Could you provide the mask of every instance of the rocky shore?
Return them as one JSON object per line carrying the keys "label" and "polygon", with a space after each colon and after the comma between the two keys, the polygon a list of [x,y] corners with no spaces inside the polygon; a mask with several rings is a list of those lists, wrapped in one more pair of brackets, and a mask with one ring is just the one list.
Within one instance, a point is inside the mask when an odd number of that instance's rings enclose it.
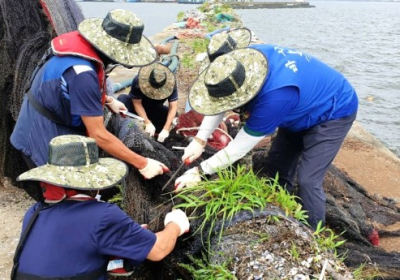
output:
{"label": "rocky shore", "polygon": [[[335,159],[333,164],[368,191],[373,196],[380,198],[387,198],[394,201],[397,207],[400,207],[400,159],[386,147],[364,127],[356,121],[342,146],[340,151]],[[186,69],[179,68],[176,74],[177,75],[179,98],[179,111],[183,113],[188,93],[191,84],[197,76],[197,67],[193,69]],[[174,36],[183,30],[174,26],[169,26],[151,38],[154,43],[162,42],[166,38]],[[380,239],[380,245],[383,249],[400,252],[400,238],[394,237]],[[178,55],[188,51],[188,47],[183,40],[178,47]],[[126,74],[126,70],[115,75],[114,80],[123,79]],[[257,43],[262,43],[258,40]]]}
{"label": "rocky shore", "polygon": [[[391,200],[396,206],[400,208],[400,159],[391,152],[362,126],[357,121],[351,130],[334,162],[335,166],[360,185],[372,196],[378,200],[383,198]],[[1,218],[0,245],[0,279],[9,279],[12,263],[13,254],[18,241],[23,215],[27,209],[33,202],[24,192],[6,183],[4,187],[0,188],[0,214]],[[180,67],[176,72],[178,82],[179,102],[178,110],[183,113],[188,91],[192,83],[197,76],[197,65],[189,69]],[[185,30],[172,25],[166,28],[151,38],[153,43],[158,43],[169,37],[178,35],[184,31],[190,34],[194,30]],[[393,251],[400,252],[400,237],[381,237],[379,247],[389,252]],[[110,76],[114,82],[120,82],[133,77],[138,69],[117,68]],[[178,56],[191,51],[185,40],[181,40],[178,50]],[[376,225],[378,230],[400,230],[400,222],[386,229],[383,225]]]}

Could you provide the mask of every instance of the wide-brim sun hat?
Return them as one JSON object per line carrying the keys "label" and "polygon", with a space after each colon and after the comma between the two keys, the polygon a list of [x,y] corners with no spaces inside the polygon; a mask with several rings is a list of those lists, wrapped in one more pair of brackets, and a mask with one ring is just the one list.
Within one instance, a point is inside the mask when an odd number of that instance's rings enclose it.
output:
{"label": "wide-brim sun hat", "polygon": [[127,165],[122,161],[112,158],[98,158],[98,147],[94,139],[88,137],[76,135],[63,135],[52,139],[49,146],[48,160],[47,164],[30,170],[20,175],[17,179],[19,181],[25,181],[30,180],[43,182],[66,188],[82,190],[100,190],[109,188],[114,186],[122,181],[126,175],[128,171]]}
{"label": "wide-brim sun hat", "polygon": [[189,92],[189,103],[192,109],[204,115],[214,115],[238,108],[247,103],[257,95],[267,78],[268,72],[268,61],[264,54],[255,49],[249,48],[244,48],[232,51],[216,58],[207,69],[202,72],[193,84]]}
{"label": "wide-brim sun hat", "polygon": [[166,66],[161,63],[157,62],[140,68],[138,75],[138,82],[140,89],[144,95],[152,99],[157,100],[161,100],[169,97],[172,93],[174,89],[176,82],[175,76],[173,72]]}
{"label": "wide-brim sun hat", "polygon": [[157,56],[156,50],[148,38],[143,35],[144,25],[142,21],[133,13],[129,11],[121,9],[116,9],[109,12],[104,19],[98,18],[89,18],[84,20],[79,24],[78,29],[81,35],[93,45],[97,49],[113,60],[126,67],[143,66],[150,64],[156,60]]}
{"label": "wide-brim sun hat", "polygon": [[248,28],[242,27],[218,33],[212,36],[209,43],[207,47],[207,52],[208,56],[204,58],[200,65],[199,72],[200,73],[205,70],[208,66],[215,58],[219,56],[227,53],[236,49],[244,48],[250,45],[252,34]]}

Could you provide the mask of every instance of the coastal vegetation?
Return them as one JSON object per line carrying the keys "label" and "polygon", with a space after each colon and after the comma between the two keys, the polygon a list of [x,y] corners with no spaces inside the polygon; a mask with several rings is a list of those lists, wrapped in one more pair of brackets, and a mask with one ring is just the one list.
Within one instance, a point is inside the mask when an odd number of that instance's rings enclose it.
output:
{"label": "coastal vegetation", "polygon": [[[258,210],[266,209],[268,205],[275,205],[284,211],[269,215],[266,219],[268,224],[279,224],[281,220],[293,217],[300,222],[306,224],[306,214],[297,201],[297,197],[289,194],[283,187],[278,184],[278,175],[274,178],[261,178],[254,173],[251,168],[241,165],[217,172],[217,176],[210,180],[206,178],[196,187],[185,189],[175,196],[184,202],[175,206],[189,213],[193,213],[193,218],[202,220],[201,224],[193,234],[199,233],[206,236],[205,249],[199,257],[190,256],[191,264],[179,264],[193,274],[193,279],[237,279],[232,272],[234,268],[233,264],[234,256],[225,256],[219,252],[212,250],[211,247],[218,247],[227,225],[231,224],[234,217],[242,211],[247,211],[253,214]],[[331,254],[331,263],[336,262],[336,266],[344,267],[342,260],[338,255],[336,249],[346,242],[340,235],[336,235],[332,230],[320,224],[312,236],[313,242],[299,245],[293,240],[288,240],[291,246],[287,248],[288,258],[295,262],[302,263],[305,258],[312,259],[311,264],[314,262],[318,263],[324,254]],[[261,244],[271,241],[269,235],[265,232],[249,227],[248,230],[257,237],[255,242]],[[223,261],[214,262],[209,261],[217,256]],[[213,244],[211,236],[217,236]],[[316,272],[321,273],[316,265]],[[219,232],[215,232],[215,228],[219,228]],[[306,246],[307,254],[303,254]]]}
{"label": "coastal vegetation", "polygon": [[[190,263],[179,263],[192,274],[193,279],[241,279],[252,274],[248,272],[244,274],[239,272],[241,267],[258,261],[256,256],[253,261],[249,254],[245,254],[248,260],[240,262],[241,255],[227,254],[221,258],[219,251],[229,252],[229,248],[224,239],[232,240],[232,230],[237,235],[243,234],[242,238],[260,244],[271,246],[280,242],[287,244],[285,248],[281,250],[282,255],[288,255],[293,266],[311,258],[315,270],[309,275],[314,275],[313,279],[318,279],[319,274],[327,273],[327,279],[341,279],[335,271],[328,272],[321,259],[328,256],[334,264],[336,271],[340,271],[350,279],[379,279],[381,274],[378,267],[367,262],[360,263],[351,269],[345,268],[345,261],[352,258],[345,246],[349,232],[336,230],[327,226],[319,226],[315,232],[310,232],[309,241],[310,246],[304,246],[303,242],[298,243],[299,236],[288,234],[286,240],[276,238],[263,227],[259,228],[251,226],[249,221],[245,226],[237,224],[230,226],[231,219],[238,213],[246,209],[251,212],[271,204],[278,206],[283,211],[276,215],[268,215],[265,219],[270,227],[286,223],[288,218],[294,218],[301,225],[304,221],[304,215],[295,197],[285,193],[283,188],[277,185],[275,180],[263,181],[257,181],[260,175],[249,170],[248,165],[218,173],[218,180],[206,180],[196,188],[182,192],[175,198],[184,201],[177,207],[182,207],[192,214],[192,219],[196,218],[202,222],[196,229],[195,233],[206,237],[204,241],[206,250],[201,254],[190,256]],[[208,38],[186,37],[180,38],[179,54],[180,58],[180,66],[176,74],[181,102],[185,102],[187,94],[192,83],[196,79],[201,62],[197,59],[199,55],[207,52]],[[197,8],[206,15],[200,25],[203,27],[202,33],[204,34],[228,27],[234,28],[244,26],[229,4],[218,2],[214,4],[206,3]],[[224,22],[216,20],[221,11],[232,16],[232,21]],[[252,189],[251,185],[258,186],[263,185],[261,194]],[[178,21],[186,20],[185,13],[181,12],[177,16]],[[257,246],[252,247],[254,251],[263,250],[267,247]],[[308,232],[308,228],[300,226],[300,229],[292,229]],[[235,194],[242,194],[245,198],[238,200],[240,196]],[[211,231],[216,225],[219,231]],[[352,270],[352,274],[346,274],[346,270]],[[245,232],[240,234],[238,227]],[[283,235],[287,230],[280,229]],[[236,249],[246,248],[238,245]],[[256,219],[256,223],[265,223]],[[250,233],[253,237],[246,239]]]}
{"label": "coastal vegetation", "polygon": [[[113,114],[107,128],[130,148],[146,156],[165,162],[171,169],[170,173],[151,180],[144,180],[135,168],[131,168],[123,186],[119,186],[119,194],[111,200],[107,199],[114,190],[104,190],[103,199],[119,204],[139,224],[148,224],[150,230],[157,231],[164,227],[163,216],[175,206],[186,210],[191,220],[191,232],[179,239],[177,248],[166,260],[156,263],[143,263],[129,279],[358,279],[397,279],[399,272],[399,255],[394,252],[385,252],[370,242],[369,233],[379,223],[389,227],[400,220],[398,210],[391,201],[372,197],[355,182],[346,177],[341,171],[331,168],[326,179],[327,207],[327,226],[321,226],[313,233],[303,222],[304,214],[295,197],[287,194],[276,182],[276,178],[264,179],[259,167],[263,163],[256,148],[247,161],[205,180],[205,184],[177,195],[173,195],[171,183],[166,194],[161,189],[180,164],[181,152],[175,153],[168,147],[144,136],[133,122]],[[58,32],[49,27],[49,19],[42,21],[46,14],[39,10],[36,1],[16,1],[2,1],[3,26],[4,30],[2,39],[3,77],[0,84],[3,89],[5,103],[1,114],[4,134],[3,138],[8,140],[10,128],[13,123],[9,109],[18,117],[18,100],[22,99],[20,88],[11,90],[11,87],[23,87],[53,36]],[[227,27],[238,27],[244,24],[225,3],[206,4],[201,6],[205,20],[201,22],[198,37],[181,37],[178,53],[181,63],[176,73],[181,105],[185,103],[189,88],[198,75],[199,64],[198,55],[205,54],[208,40],[204,38],[205,34]],[[4,165],[19,175],[19,165],[8,146],[8,141],[4,141],[2,162],[9,163]],[[71,13],[56,1],[39,1],[49,3],[49,13],[69,17],[79,13]],[[173,138],[175,146],[186,146],[190,138],[184,139]],[[13,194],[3,198],[4,205],[15,199]],[[380,234],[399,234],[394,230],[390,232],[379,229]],[[254,191],[253,184],[260,187],[264,192]],[[261,148],[264,153],[268,148],[268,143]],[[8,219],[4,225],[7,229],[11,224]],[[191,30],[183,29],[190,36]],[[221,17],[222,13],[232,17]],[[183,12],[181,20],[186,16]]]}

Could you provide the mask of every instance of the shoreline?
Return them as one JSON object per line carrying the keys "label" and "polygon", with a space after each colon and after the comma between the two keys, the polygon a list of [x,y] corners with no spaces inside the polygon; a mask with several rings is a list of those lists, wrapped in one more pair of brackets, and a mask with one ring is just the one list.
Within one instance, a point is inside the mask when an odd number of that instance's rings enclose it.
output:
{"label": "shoreline", "polygon": [[[247,2],[236,1],[232,2],[226,2],[234,9],[266,9],[289,8],[312,8],[316,7],[308,2],[300,2],[294,1],[290,2],[266,2],[268,1],[261,2],[257,2],[249,1]],[[89,1],[81,0],[75,2],[102,2],[115,3],[113,2],[122,3],[156,3],[163,4],[167,3],[184,4],[202,5],[205,1],[201,0],[174,0],[170,1],[160,0],[139,0],[135,1],[115,0],[107,0]]]}
{"label": "shoreline", "polygon": [[[392,201],[394,206],[400,207],[400,158],[369,132],[356,120],[353,125],[333,162],[334,167],[335,166],[350,178],[364,188],[369,195],[379,200],[383,199]],[[386,236],[380,238],[380,243],[379,247],[385,250],[400,252],[400,237],[390,237]],[[173,36],[181,29],[170,25],[149,39],[155,43],[160,42],[166,38]],[[179,96],[178,107],[178,111],[183,110],[187,96],[187,92],[181,90],[179,82],[178,84],[178,92]],[[383,225],[377,225],[377,229],[386,230],[394,230],[398,227],[400,230],[400,223],[389,229]],[[177,55],[182,55],[178,47]],[[177,71],[177,75],[185,76],[181,73]],[[255,43],[263,43],[259,41]]]}
{"label": "shoreline", "polygon": [[[383,197],[389,197],[396,201],[396,206],[400,207],[400,159],[381,142],[356,121],[350,131],[333,163],[355,181],[364,187],[372,196]],[[21,190],[6,183],[0,194],[1,202],[0,212],[3,217],[2,224],[3,229],[0,236],[2,244],[0,250],[2,256],[0,262],[0,279],[8,279],[11,270],[14,251],[19,239],[23,215],[27,209],[34,202]],[[158,43],[165,39],[174,35],[181,29],[171,24],[153,36],[149,37],[150,41],[154,43]],[[122,81],[132,77],[137,73],[137,68],[132,69],[120,68],[113,71],[111,77],[114,82]],[[400,237],[392,237],[388,238],[381,238],[380,248],[390,251],[400,251]],[[185,91],[178,88],[179,96],[179,101],[178,110],[182,112],[186,99]],[[177,55],[182,55],[178,49]]]}

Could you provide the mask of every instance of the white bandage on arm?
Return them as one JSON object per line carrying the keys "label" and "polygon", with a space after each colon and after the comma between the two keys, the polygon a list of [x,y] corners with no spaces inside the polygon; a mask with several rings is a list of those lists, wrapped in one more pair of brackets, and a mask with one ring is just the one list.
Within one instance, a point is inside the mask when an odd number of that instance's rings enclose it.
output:
{"label": "white bandage on arm", "polygon": [[223,119],[224,115],[222,112],[221,114],[212,116],[205,116],[201,124],[198,132],[196,136],[202,140],[207,141],[211,135],[221,122]]}
{"label": "white bandage on arm", "polygon": [[227,167],[243,157],[256,145],[266,136],[252,136],[246,133],[242,127],[234,139],[228,144],[228,146],[221,150],[213,156],[200,164],[202,169],[205,174],[213,174],[219,170]]}

